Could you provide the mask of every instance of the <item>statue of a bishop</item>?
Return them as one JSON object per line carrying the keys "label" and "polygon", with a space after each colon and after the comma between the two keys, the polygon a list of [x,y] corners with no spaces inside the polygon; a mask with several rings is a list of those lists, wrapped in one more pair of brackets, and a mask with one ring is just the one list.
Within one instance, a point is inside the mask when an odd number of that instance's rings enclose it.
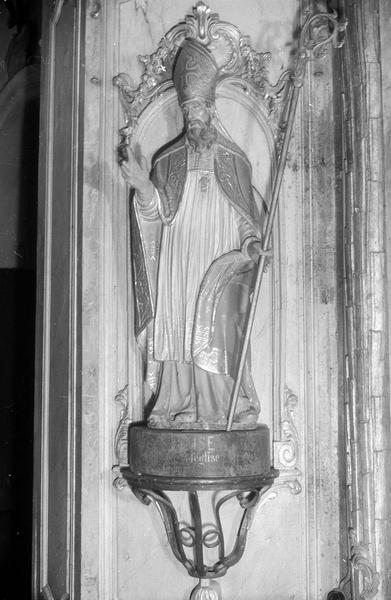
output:
{"label": "statue of a bishop", "polygon": [[[220,78],[219,69],[210,51],[196,40],[186,39],[179,50],[173,70],[173,80],[183,114],[185,127],[182,135],[156,153],[149,173],[145,162],[130,151],[129,160],[121,165],[124,177],[135,190],[132,239],[135,281],[136,317],[136,333],[145,359],[145,382],[152,395],[153,403],[148,420],[149,427],[187,429],[224,429],[248,312],[256,262],[262,250],[262,226],[252,187],[251,166],[247,157],[225,131],[216,116],[215,107],[216,87]],[[255,428],[259,411],[259,404],[252,380],[248,356],[234,420],[234,428]]]}

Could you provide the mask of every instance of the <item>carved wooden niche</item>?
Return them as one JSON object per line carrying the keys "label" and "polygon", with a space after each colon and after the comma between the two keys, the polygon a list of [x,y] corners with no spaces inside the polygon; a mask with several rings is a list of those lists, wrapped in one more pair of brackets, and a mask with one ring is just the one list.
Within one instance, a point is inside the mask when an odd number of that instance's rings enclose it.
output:
{"label": "carved wooden niche", "polygon": [[[119,155],[125,157],[128,146],[146,158],[149,166],[155,152],[180,134],[183,129],[183,118],[171,77],[176,55],[185,38],[193,38],[207,47],[213,54],[221,73],[221,79],[216,92],[217,117],[224,132],[245,152],[251,163],[255,194],[261,213],[265,217],[270,203],[271,189],[284,123],[284,113],[290,89],[290,71],[285,71],[274,85],[269,82],[267,65],[271,57],[270,52],[258,52],[252,48],[249,38],[241,34],[237,27],[222,20],[200,1],[193,9],[193,13],[177,24],[163,37],[154,53],[138,57],[144,66],[140,84],[135,87],[127,74],[121,73],[114,78],[114,84],[118,86],[126,124],[120,131]],[[278,217],[276,218],[273,236],[273,260],[264,280],[252,337],[252,371],[261,405],[261,421],[269,425],[275,442],[275,462],[281,473],[280,484],[288,485],[294,493],[299,492],[298,447],[297,431],[293,422],[297,399],[291,390],[286,390],[281,378],[280,311],[274,308],[280,306],[279,246]],[[123,390],[116,397],[123,408],[116,438],[116,453],[119,466],[127,463],[127,427],[130,421],[143,420],[143,410],[148,398],[134,399],[131,380],[128,394]],[[120,477],[115,483],[121,488],[123,483]],[[132,307],[133,297],[128,299]],[[128,395],[132,400],[129,406]]]}

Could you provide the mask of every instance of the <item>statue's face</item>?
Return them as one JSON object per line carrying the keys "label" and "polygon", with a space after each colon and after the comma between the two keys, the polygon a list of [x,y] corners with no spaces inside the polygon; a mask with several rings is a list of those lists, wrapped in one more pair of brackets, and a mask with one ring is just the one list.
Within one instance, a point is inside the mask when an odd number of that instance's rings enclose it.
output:
{"label": "statue's face", "polygon": [[211,121],[210,108],[207,107],[206,103],[201,100],[197,100],[188,101],[183,107],[183,112],[185,123],[186,130],[193,129],[201,129],[209,126]]}
{"label": "statue's face", "polygon": [[182,108],[187,136],[191,144],[197,149],[201,150],[208,147],[213,143],[215,136],[213,133],[212,122],[213,108],[208,106],[205,102],[199,99],[195,99],[186,103]]}

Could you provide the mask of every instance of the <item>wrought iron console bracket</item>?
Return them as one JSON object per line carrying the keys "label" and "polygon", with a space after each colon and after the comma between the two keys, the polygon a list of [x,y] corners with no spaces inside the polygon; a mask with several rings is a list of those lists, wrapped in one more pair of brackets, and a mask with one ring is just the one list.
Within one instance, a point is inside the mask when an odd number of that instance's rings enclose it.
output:
{"label": "wrought iron console bracket", "polygon": [[[269,429],[261,424],[251,430],[217,431],[189,430],[185,431],[157,430],[139,424],[130,426],[128,431],[129,465],[120,467],[121,478],[143,504],[155,506],[161,516],[169,543],[175,557],[186,569],[190,576],[201,579],[191,595],[191,600],[217,600],[221,597],[218,583],[210,580],[224,576],[229,568],[237,563],[243,555],[251,522],[259,501],[271,487],[280,472],[271,466]],[[231,501],[238,502],[243,511],[239,519],[235,540],[228,543],[223,529],[227,519],[222,520],[222,509]],[[181,491],[186,492],[190,510],[188,522],[180,521],[172,499],[166,493],[171,491]],[[230,518],[229,530],[231,534],[232,523]],[[213,516],[210,521],[211,507]]]}
{"label": "wrought iron console bracket", "polygon": [[[127,467],[121,469],[121,473],[137,498],[145,505],[155,505],[163,521],[167,537],[174,555],[186,568],[190,576],[205,579],[222,577],[230,567],[236,564],[241,558],[245,549],[249,529],[255,509],[260,499],[270,488],[279,472],[273,469],[261,476],[254,477],[215,479],[214,480],[182,478],[171,479],[162,477],[137,476]],[[237,499],[243,511],[237,531],[236,540],[230,552],[226,553],[226,545],[221,516],[221,510],[228,501]],[[184,523],[179,521],[177,512],[172,501],[165,492],[171,490],[182,490],[187,492],[192,523]],[[234,488],[233,490],[219,498],[217,494],[213,494],[212,501],[215,524],[203,523],[199,495],[199,491],[225,491]],[[218,560],[212,565],[205,565],[204,548],[211,549],[216,548]],[[193,549],[193,558],[187,554],[188,549]]]}

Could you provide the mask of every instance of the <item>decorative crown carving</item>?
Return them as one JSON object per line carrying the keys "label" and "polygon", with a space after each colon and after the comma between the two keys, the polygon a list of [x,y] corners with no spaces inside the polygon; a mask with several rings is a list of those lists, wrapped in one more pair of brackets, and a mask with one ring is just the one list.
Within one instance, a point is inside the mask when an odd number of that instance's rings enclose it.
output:
{"label": "decorative crown carving", "polygon": [[139,56],[139,60],[145,66],[139,86],[134,85],[130,77],[125,73],[121,73],[113,79],[113,83],[119,88],[121,101],[125,116],[125,127],[120,130],[123,142],[123,150],[131,138],[139,117],[147,106],[160,95],[173,87],[172,76],[174,62],[179,49],[186,38],[193,39],[206,46],[213,56],[219,69],[219,82],[229,80],[241,84],[246,89],[250,87],[264,105],[267,111],[271,113],[282,97],[288,78],[284,72],[275,86],[268,79],[267,64],[271,57],[270,52],[258,52],[252,48],[249,37],[242,35],[236,26],[220,20],[218,14],[212,13],[209,7],[202,2],[198,2],[190,15],[173,27],[161,40],[156,51],[150,55]]}
{"label": "decorative crown carving", "polygon": [[119,89],[125,116],[125,126],[120,130],[121,140],[119,147],[120,158],[126,158],[126,148],[130,141],[140,115],[151,102],[173,86],[172,71],[177,53],[186,38],[195,39],[211,51],[219,68],[220,81],[228,80],[242,88],[246,93],[255,95],[257,101],[262,104],[269,115],[274,117],[274,125],[278,122],[280,117],[278,109],[285,98],[292,84],[299,87],[303,84],[305,65],[311,55],[320,55],[325,46],[330,42],[335,47],[340,47],[343,43],[347,22],[343,20],[339,21],[336,12],[308,14],[302,29],[297,56],[297,64],[294,71],[288,70],[282,73],[275,85],[269,81],[267,65],[271,57],[270,52],[259,52],[252,48],[250,38],[242,35],[237,27],[219,19],[218,13],[212,13],[209,7],[200,0],[193,9],[192,13],[172,28],[161,40],[156,51],[150,55],[138,56],[144,67],[140,85],[134,85],[127,73],[121,73],[112,80]]}

